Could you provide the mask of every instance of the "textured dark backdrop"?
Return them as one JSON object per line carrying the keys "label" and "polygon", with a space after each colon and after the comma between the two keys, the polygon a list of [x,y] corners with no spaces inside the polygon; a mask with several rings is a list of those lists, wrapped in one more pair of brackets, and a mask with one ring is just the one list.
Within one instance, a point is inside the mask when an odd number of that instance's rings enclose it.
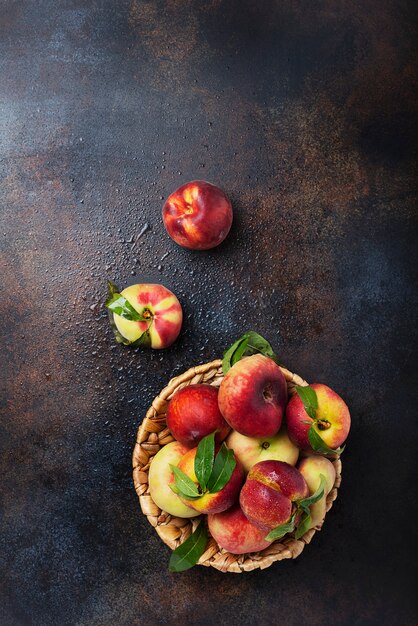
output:
{"label": "textured dark backdrop", "polygon": [[[370,625],[414,624],[416,617],[411,566],[416,519],[413,515],[416,425],[412,396],[414,340],[413,269],[417,259],[413,231],[416,202],[417,90],[416,21],[412,2],[381,0],[302,1],[184,0],[2,0],[0,17],[1,179],[1,244],[2,416],[0,429],[1,563],[1,626],[30,625],[130,626],[150,624]],[[311,381],[326,382],[344,396],[352,409],[353,428],[345,455],[342,492],[322,531],[297,561],[277,564],[265,571],[236,576],[198,567],[179,576],[167,573],[169,552],[141,514],[131,478],[131,453],[137,427],[152,398],[173,374],[213,358],[249,327],[269,337],[284,363]],[[102,307],[107,277],[123,285],[150,278],[172,287],[184,305],[185,323],[179,341],[166,352],[142,353],[115,346]],[[160,217],[162,201],[176,186],[198,177],[220,184],[232,198],[236,220],[228,240],[213,252],[193,253],[178,248],[166,235]],[[134,247],[132,240],[147,223],[150,227]]]}

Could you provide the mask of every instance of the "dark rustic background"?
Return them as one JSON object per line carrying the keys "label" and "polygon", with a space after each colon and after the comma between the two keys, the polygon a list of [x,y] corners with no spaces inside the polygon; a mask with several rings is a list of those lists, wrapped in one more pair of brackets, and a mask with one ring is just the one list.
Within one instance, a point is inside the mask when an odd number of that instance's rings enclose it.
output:
{"label": "dark rustic background", "polygon": [[[413,234],[417,192],[417,32],[414,2],[382,0],[303,1],[183,0],[2,0],[0,17],[1,183],[1,258],[2,416],[0,429],[1,563],[0,624],[5,625],[102,626],[239,624],[332,625],[415,624],[412,562],[413,558],[416,434],[413,397],[414,311],[413,272],[417,257]],[[321,532],[297,561],[276,564],[267,570],[238,576],[200,568],[177,576],[167,572],[169,552],[141,514],[131,478],[131,453],[138,425],[153,397],[174,373],[218,356],[238,336],[251,327],[270,339],[284,363],[312,381],[326,382],[348,400],[353,419],[340,496]],[[114,346],[102,304],[108,277],[122,285],[152,279],[173,288],[185,308],[184,329],[176,345],[164,352],[144,353]],[[180,250],[165,234],[160,214],[163,199],[180,184],[199,177],[221,185],[234,201],[235,223],[227,242],[209,253]]]}

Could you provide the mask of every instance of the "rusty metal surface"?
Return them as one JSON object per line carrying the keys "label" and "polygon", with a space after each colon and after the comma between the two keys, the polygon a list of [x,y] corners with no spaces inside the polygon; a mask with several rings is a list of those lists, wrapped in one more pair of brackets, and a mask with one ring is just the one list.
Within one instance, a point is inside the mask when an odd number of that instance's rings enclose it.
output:
{"label": "rusty metal surface", "polygon": [[[413,234],[416,213],[417,113],[416,15],[412,1],[366,0],[362,2],[255,1],[127,0],[3,0],[0,13],[1,173],[1,372],[2,390],[0,434],[0,622],[2,626],[31,625],[128,626],[162,624],[345,624],[416,624],[413,578],[415,406],[413,400],[414,311],[413,270],[417,260]],[[167,573],[168,551],[140,513],[131,478],[130,458],[137,426],[152,398],[174,373],[214,358],[248,327],[269,337],[284,363],[311,381],[325,382],[342,394],[352,409],[353,425],[345,460],[342,492],[322,531],[297,561],[277,564],[265,571],[235,576],[199,568],[181,575]],[[146,354],[114,346],[102,306],[107,277],[122,285],[151,278],[173,289],[184,306],[185,324],[178,342],[166,352]],[[180,183],[200,177],[221,185],[232,199],[236,218],[230,236],[218,249],[200,254],[180,249],[166,236],[160,216],[162,201]]]}

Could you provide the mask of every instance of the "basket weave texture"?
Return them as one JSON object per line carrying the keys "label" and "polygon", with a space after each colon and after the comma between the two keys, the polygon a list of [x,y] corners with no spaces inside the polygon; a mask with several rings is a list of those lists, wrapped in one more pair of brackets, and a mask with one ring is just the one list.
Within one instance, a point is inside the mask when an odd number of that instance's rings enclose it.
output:
{"label": "basket weave texture", "polygon": [[[200,521],[200,517],[189,519],[175,517],[161,510],[150,497],[148,482],[148,471],[153,458],[160,448],[174,440],[166,424],[166,411],[168,402],[176,391],[191,384],[204,383],[219,387],[223,377],[221,359],[194,367],[172,379],[154,400],[139,428],[133,454],[133,480],[142,511],[163,541],[173,550],[189,537]],[[256,569],[265,569],[274,562],[299,556],[306,544],[310,543],[315,533],[321,526],[308,530],[298,541],[290,536],[277,540],[260,552],[241,555],[234,555],[220,548],[213,538],[209,537],[208,545],[198,564],[213,567],[223,572],[239,573]],[[326,500],[327,513],[336,499],[341,480],[341,460],[337,457],[332,461],[336,471],[335,483]],[[306,381],[283,367],[281,368],[287,382],[289,397],[295,393],[295,385],[307,385]]]}

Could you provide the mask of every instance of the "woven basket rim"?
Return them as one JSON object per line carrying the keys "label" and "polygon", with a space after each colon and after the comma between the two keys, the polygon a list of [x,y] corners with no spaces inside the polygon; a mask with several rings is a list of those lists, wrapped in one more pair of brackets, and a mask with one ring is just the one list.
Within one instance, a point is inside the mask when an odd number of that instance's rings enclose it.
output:
{"label": "woven basket rim", "polygon": [[[166,424],[165,411],[168,401],[177,390],[190,384],[207,383],[218,387],[223,377],[222,360],[218,359],[213,361],[190,368],[181,374],[173,378],[169,382],[154,399],[137,431],[137,436],[132,458],[134,487],[137,493],[142,511],[163,541],[172,549],[176,548],[193,532],[202,516],[191,518],[177,518],[161,510],[150,497],[148,483],[148,471],[153,458],[160,448],[174,440]],[[276,561],[290,558],[294,559],[301,554],[306,544],[310,543],[314,535],[322,526],[323,522],[316,527],[309,530],[298,540],[290,536],[276,541],[260,552],[241,555],[230,554],[221,548],[210,535],[207,548],[197,564],[215,568],[223,572],[239,573],[256,569],[265,569]],[[342,463],[337,455],[332,460],[336,473],[334,485],[326,499],[326,514],[330,509],[338,494],[338,489],[341,483]],[[290,397],[295,393],[295,385],[305,386],[309,384],[298,375],[281,366],[280,367],[286,379]]]}

